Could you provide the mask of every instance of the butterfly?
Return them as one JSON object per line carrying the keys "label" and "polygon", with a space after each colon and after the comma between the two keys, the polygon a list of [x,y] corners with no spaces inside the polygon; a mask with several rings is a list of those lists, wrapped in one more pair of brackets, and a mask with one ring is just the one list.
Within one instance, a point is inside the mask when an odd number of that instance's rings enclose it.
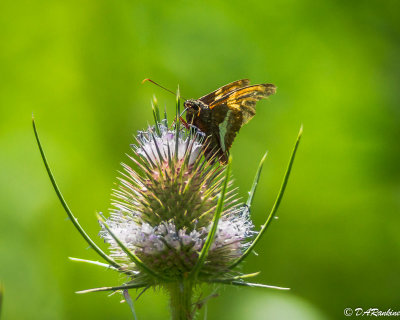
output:
{"label": "butterfly", "polygon": [[190,99],[185,101],[184,105],[186,112],[186,122],[197,128],[207,136],[207,141],[205,149],[205,154],[206,158],[211,158],[215,153],[222,164],[228,163],[229,151],[235,138],[241,127],[254,117],[256,111],[255,106],[258,101],[271,95],[276,92],[276,86],[272,84],[264,84],[250,85],[249,79],[241,79],[228,84],[204,96],[197,99]]}

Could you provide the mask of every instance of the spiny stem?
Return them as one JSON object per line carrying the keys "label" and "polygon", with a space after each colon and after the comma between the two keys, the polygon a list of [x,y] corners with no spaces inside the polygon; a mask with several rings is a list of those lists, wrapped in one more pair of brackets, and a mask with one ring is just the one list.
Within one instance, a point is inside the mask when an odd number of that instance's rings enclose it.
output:
{"label": "spiny stem", "polygon": [[179,282],[172,283],[167,287],[170,295],[170,299],[171,317],[172,320],[189,320],[193,319],[192,308],[193,283],[189,280],[183,280]]}

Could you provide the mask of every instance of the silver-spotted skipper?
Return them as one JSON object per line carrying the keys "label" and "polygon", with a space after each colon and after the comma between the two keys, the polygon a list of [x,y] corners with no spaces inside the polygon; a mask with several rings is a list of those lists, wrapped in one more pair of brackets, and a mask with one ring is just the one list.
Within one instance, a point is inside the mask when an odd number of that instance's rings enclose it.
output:
{"label": "silver-spotted skipper", "polygon": [[192,99],[187,100],[183,103],[186,110],[186,121],[196,127],[204,133],[208,138],[208,143],[205,152],[206,157],[210,157],[216,153],[221,163],[226,163],[229,155],[229,150],[237,133],[243,125],[247,123],[255,114],[255,108],[256,102],[273,94],[277,91],[274,84],[267,84],[249,85],[249,79],[241,79],[226,85],[196,100]]}

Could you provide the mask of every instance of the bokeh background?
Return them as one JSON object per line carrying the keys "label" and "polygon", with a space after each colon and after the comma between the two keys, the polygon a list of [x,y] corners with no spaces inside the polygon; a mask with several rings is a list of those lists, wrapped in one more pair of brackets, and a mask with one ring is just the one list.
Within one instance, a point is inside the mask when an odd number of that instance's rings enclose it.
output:
{"label": "bokeh background", "polygon": [[[268,148],[269,154],[255,200],[253,218],[257,227],[263,223],[276,195],[300,125],[304,123],[304,134],[287,191],[276,220],[257,249],[259,256],[252,256],[244,266],[244,272],[261,271],[258,282],[291,287],[291,292],[277,292],[265,289],[220,287],[220,296],[208,303],[208,319],[341,319],[345,307],[355,307],[400,310],[400,111],[399,106],[400,54],[399,1],[313,1],[309,0],[255,1],[125,1],[98,0],[42,1],[0,1],[0,280],[5,288],[2,319],[131,319],[130,311],[118,295],[109,297],[104,293],[76,295],[77,290],[122,283],[121,277],[99,267],[71,262],[68,256],[98,260],[66,218],[47,177],[32,133],[31,116],[33,112],[49,160],[66,199],[82,224],[95,239],[99,230],[94,212],[107,212],[117,173],[136,131],[144,128],[151,119],[150,99],[155,92],[161,105],[173,110],[175,97],[148,83],[141,86],[141,80],[149,77],[174,90],[179,83],[183,97],[196,98],[224,84],[242,78],[249,78],[255,83],[270,82],[277,85],[279,92],[269,100],[258,103],[256,116],[240,133],[232,149],[234,174],[242,195],[247,196],[259,160]],[[139,319],[168,319],[168,301],[164,293],[148,291],[135,303]]]}

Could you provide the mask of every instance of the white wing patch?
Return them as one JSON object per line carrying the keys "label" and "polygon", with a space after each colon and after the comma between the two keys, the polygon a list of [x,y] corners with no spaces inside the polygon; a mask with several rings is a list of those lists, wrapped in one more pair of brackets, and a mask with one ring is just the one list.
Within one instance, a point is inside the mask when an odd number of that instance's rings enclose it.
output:
{"label": "white wing patch", "polygon": [[226,115],[223,122],[222,121],[219,125],[219,127],[220,143],[222,151],[225,152],[226,150],[225,141],[225,137],[227,132],[227,128],[229,124],[229,119],[232,112],[233,111],[229,110]]}

